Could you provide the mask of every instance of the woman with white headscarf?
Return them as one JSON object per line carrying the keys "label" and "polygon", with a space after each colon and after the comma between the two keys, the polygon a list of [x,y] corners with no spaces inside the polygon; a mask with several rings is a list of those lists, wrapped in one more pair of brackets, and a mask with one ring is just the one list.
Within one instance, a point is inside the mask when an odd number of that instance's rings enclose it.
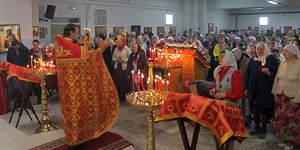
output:
{"label": "woman with white headscarf", "polygon": [[278,66],[278,60],[274,56],[270,54],[268,47],[265,43],[261,42],[256,45],[256,55],[251,58],[249,62],[245,80],[245,96],[249,97],[251,112],[254,116],[255,128],[249,132],[250,135],[254,135],[258,134],[258,139],[264,139],[267,131],[266,128],[269,119],[273,116],[274,112],[274,98],[271,92],[275,76],[277,72]]}
{"label": "woman with white headscarf", "polygon": [[[248,68],[249,60],[248,56],[242,52],[239,48],[234,48],[232,51],[236,59],[237,63],[238,69],[242,75],[243,78],[245,79],[247,68]],[[242,113],[244,120],[245,126],[248,127],[250,125],[251,121],[251,116],[250,107],[249,98],[247,97],[243,97],[241,103],[241,107]]]}
{"label": "woman with white headscarf", "polygon": [[[221,51],[219,57],[218,56],[219,65],[215,68],[214,73],[214,81],[212,89],[209,90],[209,94],[216,99],[217,99],[228,102],[240,104],[240,100],[243,96],[243,79],[241,74],[237,69],[237,65],[236,60],[232,52],[225,50],[226,51]],[[229,139],[224,146],[226,147],[229,146],[229,149],[233,149],[234,145],[234,141]]]}
{"label": "woman with white headscarf", "polygon": [[283,48],[282,53],[286,59],[280,65],[274,81],[272,92],[274,94],[275,102],[275,117],[276,137],[282,142],[277,145],[287,150],[293,149],[294,145],[300,143],[300,115],[299,117],[300,111],[300,53],[298,47],[294,44],[288,44]]}
{"label": "woman with white headscarf", "polygon": [[234,103],[239,103],[239,101],[243,96],[243,79],[241,74],[237,69],[237,64],[234,56],[232,52],[231,52],[227,50],[221,52],[218,58],[219,62],[219,64],[214,71],[214,83],[212,89],[210,89],[210,95],[217,99]]}

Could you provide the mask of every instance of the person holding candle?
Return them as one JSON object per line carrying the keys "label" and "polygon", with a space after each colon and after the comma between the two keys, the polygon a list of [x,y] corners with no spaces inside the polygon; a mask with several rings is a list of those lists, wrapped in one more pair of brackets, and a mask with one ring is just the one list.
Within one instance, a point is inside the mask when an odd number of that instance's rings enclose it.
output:
{"label": "person holding candle", "polygon": [[249,132],[250,135],[258,135],[258,139],[264,139],[267,131],[266,129],[268,120],[273,116],[274,112],[274,98],[271,92],[275,76],[277,72],[278,66],[278,60],[272,55],[271,55],[268,47],[265,43],[261,42],[256,45],[256,55],[252,57],[249,61],[248,68],[246,72],[245,85],[245,93],[244,91],[245,96],[249,97],[251,112],[253,114],[254,118],[255,125],[254,129]]}
{"label": "person holding candle", "polygon": [[[55,56],[55,45],[53,43],[49,43],[51,44],[48,44],[48,46],[46,50],[47,58],[47,62],[49,66],[49,69],[53,69],[54,71],[56,63]],[[54,91],[58,90],[58,84],[57,75],[50,75],[52,76],[47,76],[45,80],[46,82],[46,87],[48,91],[47,96],[50,96]]]}
{"label": "person holding candle", "polygon": [[274,94],[275,102],[275,127],[276,137],[282,142],[277,145],[280,147],[284,147],[285,150],[289,150],[293,149],[294,145],[300,143],[300,126],[299,122],[300,120],[299,116],[300,112],[300,53],[298,47],[294,44],[288,44],[283,48],[282,53],[286,59],[281,62],[276,75],[274,81],[272,92]]}
{"label": "person holding candle", "polygon": [[56,71],[59,83],[58,85],[60,90],[59,94],[61,105],[64,127],[64,129],[68,150],[78,150],[87,149],[87,141],[90,141],[104,134],[112,125],[115,121],[119,110],[119,99],[117,90],[103,59],[102,53],[103,49],[98,49],[91,51],[86,47],[73,43],[74,41],[78,39],[78,26],[74,24],[67,24],[64,29],[64,37],[59,35],[54,38],[57,45],[56,53],[55,57],[57,66]]}
{"label": "person holding candle", "polygon": [[[31,57],[32,55],[31,64],[32,64],[37,67],[38,67],[40,66],[36,66],[36,62],[34,65],[32,61],[34,61],[39,62],[40,54],[41,51],[42,53],[43,60],[46,60],[46,53],[42,44],[37,40],[33,40],[32,43],[33,48],[30,49]],[[37,104],[41,104],[41,89],[40,84],[36,83],[32,83],[33,88],[33,92],[37,97]]]}
{"label": "person holding candle", "polygon": [[[133,46],[132,52],[129,57],[128,59],[127,66],[127,77],[132,80],[134,84],[131,85],[134,86],[130,89],[135,89],[135,92],[138,88],[139,89],[145,90],[141,87],[143,87],[146,89],[147,89],[147,85],[146,87],[148,76],[148,68],[147,57],[145,53],[137,43],[134,43]],[[137,79],[138,71],[140,71],[141,80],[139,82]],[[134,83],[140,83],[140,87],[136,87],[136,84]],[[133,75],[132,73],[133,70]]]}
{"label": "person holding candle", "polygon": [[119,97],[121,101],[125,101],[125,94],[130,91],[129,85],[130,85],[128,80],[126,71],[128,59],[130,54],[131,54],[131,51],[126,44],[126,33],[124,32],[118,36],[117,45],[117,46],[114,51],[112,59],[114,63],[114,70],[115,68],[114,75],[114,81],[119,94]]}

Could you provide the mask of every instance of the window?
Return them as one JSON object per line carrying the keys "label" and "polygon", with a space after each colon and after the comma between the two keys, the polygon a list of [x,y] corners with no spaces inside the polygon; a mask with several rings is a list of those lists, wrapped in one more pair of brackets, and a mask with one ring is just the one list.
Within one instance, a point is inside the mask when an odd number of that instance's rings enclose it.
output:
{"label": "window", "polygon": [[166,14],[166,25],[173,25],[173,15],[171,14]]}
{"label": "window", "polygon": [[268,17],[260,17],[260,21],[259,24],[262,25],[268,25]]}

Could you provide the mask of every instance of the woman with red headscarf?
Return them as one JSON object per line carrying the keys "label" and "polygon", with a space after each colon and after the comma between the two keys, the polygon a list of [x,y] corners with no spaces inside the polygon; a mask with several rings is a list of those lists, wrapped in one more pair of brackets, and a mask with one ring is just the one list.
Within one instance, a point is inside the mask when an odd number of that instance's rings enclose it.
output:
{"label": "woman with red headscarf", "polygon": [[117,46],[114,51],[112,59],[114,63],[114,70],[115,68],[114,75],[114,79],[115,85],[117,89],[119,96],[120,100],[123,101],[125,100],[125,94],[129,91],[128,82],[129,84],[126,73],[127,63],[129,56],[131,53],[131,51],[126,44],[126,40],[125,38],[126,36],[122,34],[120,34],[118,38],[117,45]]}

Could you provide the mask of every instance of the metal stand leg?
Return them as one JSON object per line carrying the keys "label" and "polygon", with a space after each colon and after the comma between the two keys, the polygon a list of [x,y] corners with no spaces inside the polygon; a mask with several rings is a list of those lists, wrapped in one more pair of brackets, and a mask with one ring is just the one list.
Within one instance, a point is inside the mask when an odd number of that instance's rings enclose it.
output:
{"label": "metal stand leg", "polygon": [[197,142],[199,134],[200,128],[200,124],[196,123],[194,129],[194,131],[191,145],[190,146],[188,138],[184,124],[183,118],[178,118],[177,120],[181,135],[183,143],[185,150],[196,150]]}
{"label": "metal stand leg", "polygon": [[148,124],[148,128],[147,143],[147,150],[155,150],[155,141],[154,126],[154,110],[148,110],[147,116]]}
{"label": "metal stand leg", "polygon": [[[39,119],[38,118],[34,109],[29,99],[29,95],[26,95],[24,92],[23,88],[21,88],[20,81],[15,77],[11,77],[11,81],[12,87],[13,87],[15,91],[20,92],[17,94],[20,94],[22,96],[21,101],[21,106],[19,112],[18,119],[15,127],[17,128],[21,117],[23,113],[23,108],[27,114],[31,120],[31,121],[33,120],[26,108],[26,106],[27,104],[35,116],[39,124],[41,124]],[[15,101],[12,112],[10,118],[9,123],[11,123],[12,118],[17,106],[17,100],[15,100]]]}

